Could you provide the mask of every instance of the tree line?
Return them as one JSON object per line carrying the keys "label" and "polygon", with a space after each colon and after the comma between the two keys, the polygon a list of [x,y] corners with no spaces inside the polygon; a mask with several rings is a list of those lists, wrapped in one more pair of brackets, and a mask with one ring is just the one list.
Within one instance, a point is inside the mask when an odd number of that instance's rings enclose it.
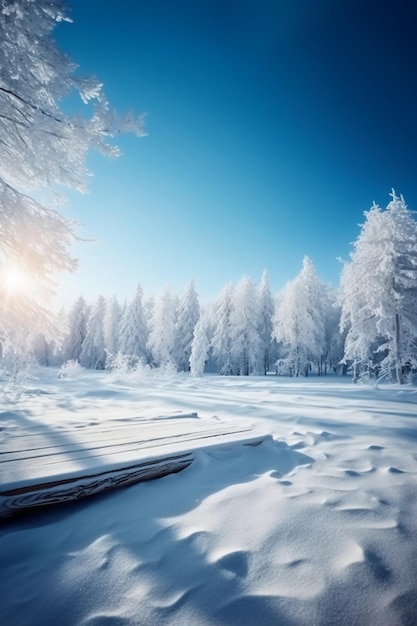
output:
{"label": "tree line", "polygon": [[[201,376],[205,371],[227,375],[247,375],[266,374],[271,371],[282,374],[306,375],[311,368],[321,373],[339,370],[339,362],[343,355],[338,327],[340,315],[336,307],[335,290],[320,283],[310,259],[305,257],[300,275],[289,284],[277,300],[272,296],[267,271],[257,285],[247,276],[243,276],[236,284],[228,283],[213,303],[203,308],[200,304],[194,281],[190,281],[182,295],[174,294],[167,286],[159,296],[146,298],[140,284],[131,301],[121,305],[116,297],[106,299],[101,295],[90,305],[82,295],[76,300],[66,317],[67,331],[61,343],[47,338],[43,333],[37,333],[28,341],[36,358],[41,365],[59,365],[69,360],[78,361],[83,367],[101,370],[111,366],[117,353],[127,357],[132,368],[137,362],[154,367],[173,366],[176,370]],[[305,299],[304,290],[313,298],[306,308],[300,308],[299,301]],[[304,332],[306,325],[316,328],[312,333]]]}
{"label": "tree line", "polygon": [[69,360],[77,361],[86,368],[105,369],[118,353],[125,355],[133,368],[137,362],[154,367],[169,365],[180,371],[190,371],[195,377],[210,372],[226,375],[265,375],[272,372],[279,375],[308,376],[310,372],[320,375],[351,372],[355,381],[361,376],[381,377],[403,383],[417,367],[417,224],[403,199],[394,193],[385,211],[375,204],[365,214],[365,220],[348,262],[344,262],[339,289],[322,284],[311,260],[305,256],[300,273],[289,282],[275,299],[272,295],[266,270],[258,285],[245,275],[235,284],[227,283],[213,304],[201,307],[193,279],[180,297],[167,288],[157,297],[145,298],[140,284],[133,299],[122,306],[115,297],[106,299],[101,295],[94,304],[88,304],[81,295],[71,308],[67,319],[68,331],[61,345],[38,333],[32,339],[32,351],[41,364],[59,364]]}

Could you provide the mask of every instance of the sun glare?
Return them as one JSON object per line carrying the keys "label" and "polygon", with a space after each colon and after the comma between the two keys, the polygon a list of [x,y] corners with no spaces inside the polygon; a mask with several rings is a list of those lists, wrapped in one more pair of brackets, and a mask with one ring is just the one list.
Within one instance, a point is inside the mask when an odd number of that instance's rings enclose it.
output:
{"label": "sun glare", "polygon": [[15,266],[8,269],[6,273],[4,278],[5,284],[7,291],[16,293],[24,291],[28,286],[28,278],[26,274],[18,267]]}

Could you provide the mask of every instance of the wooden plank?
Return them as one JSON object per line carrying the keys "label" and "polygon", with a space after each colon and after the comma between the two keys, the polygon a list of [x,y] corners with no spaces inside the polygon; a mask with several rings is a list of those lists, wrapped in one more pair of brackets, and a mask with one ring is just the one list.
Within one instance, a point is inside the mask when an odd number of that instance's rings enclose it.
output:
{"label": "wooden plank", "polygon": [[144,481],[162,477],[172,473],[180,472],[191,464],[194,459],[193,454],[187,453],[163,458],[110,471],[104,471],[94,474],[73,478],[63,478],[45,483],[24,486],[0,492],[0,517],[7,517],[23,511],[77,500],[113,489]]}
{"label": "wooden plank", "polygon": [[[39,432],[8,439],[6,450],[1,443],[0,468],[0,517],[8,516],[20,511],[76,500],[105,491],[181,471],[193,462],[197,450],[239,445],[259,445],[266,437],[253,435],[252,429],[238,429],[222,424],[198,420],[192,414],[192,425],[179,417],[169,425],[161,423],[161,428],[152,420],[145,424],[139,421],[126,427],[119,425],[106,431],[66,428],[64,436],[51,437],[52,433],[43,434]],[[30,450],[30,440],[34,445],[34,450]],[[46,441],[46,445],[39,445]]]}
{"label": "wooden plank", "polygon": [[26,445],[31,448],[36,447],[37,440],[41,441],[47,440],[52,442],[74,436],[89,437],[97,437],[97,433],[104,434],[112,434],[124,432],[132,432],[132,428],[142,430],[147,427],[153,430],[166,430],[172,426],[176,428],[188,424],[187,429],[191,425],[196,426],[203,423],[212,423],[211,420],[199,418],[197,413],[189,413],[164,416],[158,416],[151,418],[139,416],[106,421],[102,423],[86,424],[77,422],[73,425],[59,426],[48,424],[42,424],[42,429],[37,426],[15,429],[7,434],[6,438],[1,442],[2,450],[6,450],[9,446],[17,446],[22,449]]}
{"label": "wooden plank", "polygon": [[21,483],[45,481],[57,474],[78,475],[104,467],[114,469],[121,466],[150,458],[159,458],[163,455],[176,452],[179,448],[183,451],[205,447],[221,440],[224,444],[248,438],[252,430],[219,428],[192,433],[167,440],[158,439],[136,443],[132,446],[130,441],[123,446],[108,446],[105,451],[101,450],[91,450],[87,447],[78,449],[73,453],[69,454],[56,449],[50,455],[32,460],[30,456],[24,460],[14,459],[10,461],[4,460],[0,465],[0,484],[6,488],[17,486]]}
{"label": "wooden plank", "polygon": [[[9,463],[16,461],[20,462],[36,458],[41,464],[44,459],[71,454],[71,459],[76,459],[78,454],[85,454],[86,449],[90,452],[97,452],[101,455],[112,454],[130,448],[135,449],[152,447],[170,444],[172,440],[185,441],[189,439],[200,438],[207,436],[214,436],[219,433],[223,435],[250,432],[250,429],[220,428],[202,428],[191,430],[187,427],[184,434],[176,432],[171,435],[161,435],[148,438],[144,441],[146,435],[143,431],[133,434],[132,430],[124,432],[123,436],[114,430],[110,437],[104,438],[100,432],[94,438],[91,434],[88,438],[80,437],[70,442],[66,440],[57,441],[53,444],[41,446],[37,443],[35,447],[16,448],[17,445],[21,446],[21,442],[15,442],[13,447],[9,444],[9,449],[0,451],[0,469],[2,469]],[[154,428],[151,433],[155,435]]]}
{"label": "wooden plank", "polygon": [[[140,419],[134,420],[128,424],[113,424],[107,427],[88,426],[82,427],[75,426],[71,428],[54,428],[50,426],[46,426],[41,430],[26,429],[22,432],[10,434],[0,442],[0,463],[3,455],[15,450],[23,451],[63,445],[67,442],[94,442],[101,439],[130,438],[135,431],[141,434],[142,439],[146,437],[146,431],[154,433],[162,432],[166,437],[170,431],[174,435],[182,431],[189,432],[190,428],[197,430],[210,424],[213,428],[213,424],[210,420],[178,419],[174,422],[166,422],[159,418],[155,420],[144,420]],[[174,420],[172,416],[166,420]]]}

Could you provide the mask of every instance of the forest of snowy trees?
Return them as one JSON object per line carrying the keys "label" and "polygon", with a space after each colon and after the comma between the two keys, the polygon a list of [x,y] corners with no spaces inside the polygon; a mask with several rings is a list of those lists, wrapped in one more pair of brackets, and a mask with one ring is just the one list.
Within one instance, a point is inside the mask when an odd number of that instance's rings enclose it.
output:
{"label": "forest of snowy trees", "polygon": [[146,297],[139,284],[132,301],[120,304],[115,296],[106,300],[102,295],[90,304],[81,295],[66,315],[66,333],[62,342],[47,339],[42,333],[36,333],[27,344],[40,365],[61,365],[68,361],[77,361],[82,367],[100,370],[113,366],[117,355],[126,357],[131,368],[140,363],[155,368],[168,366],[183,372],[190,371],[193,376],[201,376],[205,371],[230,375],[248,375],[274,373],[297,375],[306,375],[311,371],[322,373],[339,371],[343,352],[343,343],[339,334],[340,309],[337,303],[335,290],[322,284],[318,278],[310,259],[305,257],[301,272],[285,289],[276,301],[271,293],[267,272],[263,273],[259,284],[255,284],[248,276],[244,276],[234,285],[227,283],[214,303],[201,307],[194,282],[190,281],[183,294],[177,296],[167,288],[157,297]]}
{"label": "forest of snowy trees", "polygon": [[[142,117],[112,113],[99,80],[74,74],[76,65],[56,48],[51,33],[57,24],[68,19],[62,1],[1,2],[0,29],[2,68],[0,86],[0,297],[0,357],[3,371],[17,371],[34,359],[44,366],[77,363],[83,367],[101,370],[121,363],[191,372],[195,377],[207,372],[242,376],[272,373],[295,376],[351,372],[355,381],[362,376],[405,382],[417,366],[417,223],[402,198],[395,194],[384,211],[375,204],[368,212],[349,260],[343,263],[340,288],[322,284],[309,257],[304,259],[301,270],[275,298],[271,293],[266,271],[257,285],[246,275],[235,284],[226,284],[213,304],[201,306],[193,280],[180,296],[167,289],[157,297],[144,294],[140,283],[132,300],[121,304],[115,297],[88,302],[81,295],[68,312],[55,317],[47,306],[59,272],[77,268],[69,250],[76,236],[75,225],[58,212],[62,187],[84,191],[89,174],[85,158],[92,147],[105,155],[117,156],[120,150],[108,140],[123,131],[143,135]],[[60,108],[62,98],[77,94],[84,105],[90,103],[85,116],[69,115]],[[9,288],[9,283],[26,282],[25,288],[18,291]]]}
{"label": "forest of snowy trees", "polygon": [[340,289],[324,285],[320,280],[310,259],[305,257],[300,271],[275,298],[271,293],[267,272],[263,273],[258,285],[245,275],[236,284],[226,283],[215,302],[201,307],[193,279],[179,297],[167,288],[157,297],[146,297],[139,284],[132,301],[120,304],[115,296],[106,300],[102,295],[92,304],[80,296],[66,315],[66,331],[62,342],[50,340],[41,333],[33,334],[24,344],[41,365],[61,365],[68,361],[78,362],[82,367],[100,370],[114,367],[124,356],[124,363],[133,368],[139,363],[152,368],[167,367],[196,376],[209,372],[225,375],[265,375],[269,373],[293,376],[351,372],[355,381],[360,377],[376,378],[380,376],[402,383],[417,366],[417,224],[402,198],[393,194],[385,211],[375,205],[368,211],[349,261],[343,264]]}

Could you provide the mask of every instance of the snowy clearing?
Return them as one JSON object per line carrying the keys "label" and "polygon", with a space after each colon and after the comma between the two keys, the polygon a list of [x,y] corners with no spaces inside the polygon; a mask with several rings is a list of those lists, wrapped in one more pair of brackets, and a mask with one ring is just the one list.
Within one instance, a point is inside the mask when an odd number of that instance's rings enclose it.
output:
{"label": "snowy clearing", "polygon": [[259,446],[200,451],[194,463],[180,473],[17,518],[0,521],[0,623],[23,626],[66,625],[210,625],[343,624],[384,625],[416,624],[417,608],[417,388],[410,386],[362,387],[342,378],[324,379],[248,378],[211,376],[197,380],[181,374],[168,378],[148,377],[125,384],[103,373],[85,372],[77,379],[57,380],[57,370],[42,370],[19,397],[3,396],[0,417],[0,445],[3,450],[23,429],[43,427],[49,434],[70,428],[105,430],[117,421],[124,426],[139,418],[156,423],[163,416],[197,413],[200,419],[274,436]]}

